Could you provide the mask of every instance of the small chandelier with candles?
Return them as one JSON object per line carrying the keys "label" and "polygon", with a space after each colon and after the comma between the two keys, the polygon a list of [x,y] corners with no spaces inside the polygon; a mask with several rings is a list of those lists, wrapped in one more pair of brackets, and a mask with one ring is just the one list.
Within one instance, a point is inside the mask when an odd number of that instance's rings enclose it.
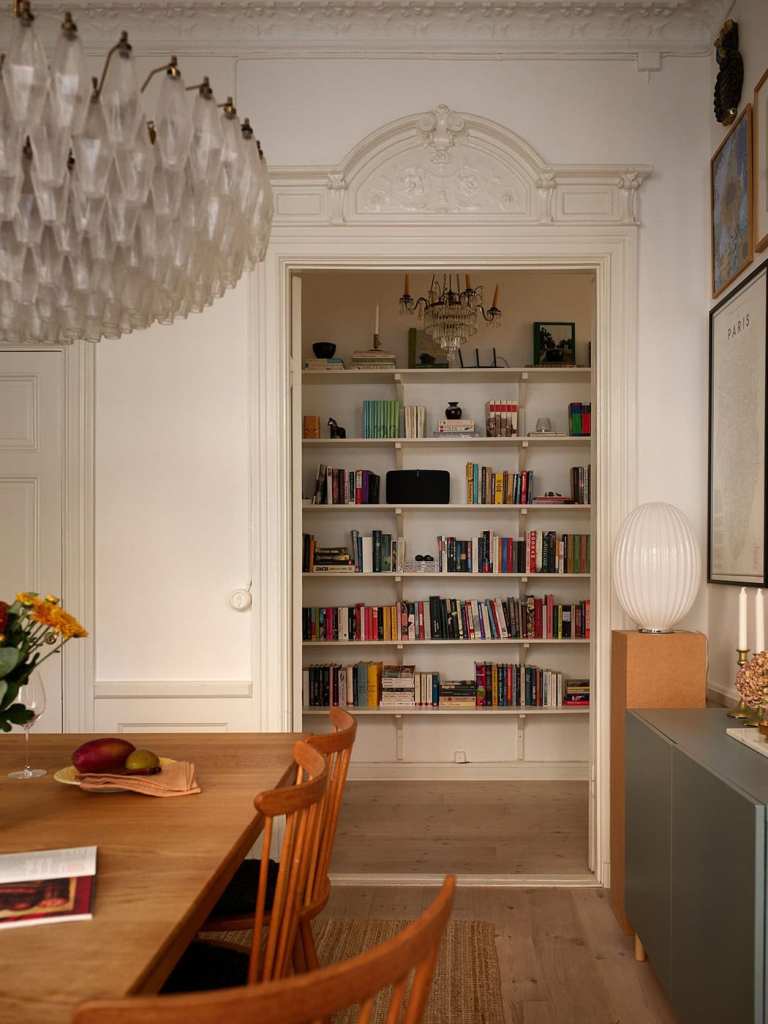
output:
{"label": "small chandelier with candles", "polygon": [[[132,49],[125,31],[107,55],[101,77],[90,79],[75,22],[67,12],[51,64],[35,31],[29,0],[17,0],[8,47],[0,62],[0,342],[62,345],[81,339],[100,341],[203,310],[237,283],[244,271],[263,259],[270,233],[273,205],[266,162],[247,118],[240,122],[233,102],[217,103],[208,79],[186,87],[175,57],[153,71],[139,89]],[[141,95],[158,73],[163,74],[154,121],[145,120]]]}
{"label": "small chandelier with candles", "polygon": [[442,282],[434,273],[427,295],[415,299],[410,293],[410,278],[406,272],[404,283],[404,292],[400,299],[400,312],[405,315],[416,313],[419,319],[423,320],[426,333],[447,353],[449,365],[457,365],[459,361],[458,353],[461,346],[478,331],[480,317],[492,327],[500,327],[502,314],[498,306],[499,288],[497,284],[489,309],[484,306],[482,286],[472,287],[469,274],[465,274],[465,288],[461,288],[459,274],[442,274]]}

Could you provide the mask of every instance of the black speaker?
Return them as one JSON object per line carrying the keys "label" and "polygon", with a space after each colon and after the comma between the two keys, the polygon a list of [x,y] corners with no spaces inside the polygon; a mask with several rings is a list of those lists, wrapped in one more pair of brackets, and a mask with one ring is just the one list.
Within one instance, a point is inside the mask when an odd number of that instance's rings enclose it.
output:
{"label": "black speaker", "polygon": [[386,475],[386,501],[390,504],[447,504],[450,500],[450,472],[443,470],[422,470],[408,469],[388,471]]}

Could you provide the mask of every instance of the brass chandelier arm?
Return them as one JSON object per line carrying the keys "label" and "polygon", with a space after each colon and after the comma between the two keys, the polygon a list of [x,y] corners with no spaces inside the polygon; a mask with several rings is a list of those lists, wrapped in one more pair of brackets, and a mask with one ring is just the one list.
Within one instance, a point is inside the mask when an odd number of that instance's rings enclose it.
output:
{"label": "brass chandelier arm", "polygon": [[97,99],[101,94],[109,67],[115,52],[125,56],[130,56],[132,48],[128,40],[128,35],[126,31],[122,31],[118,41],[107,53],[101,75],[97,83],[94,77],[94,93],[93,98]]}
{"label": "brass chandelier arm", "polygon": [[171,77],[180,77],[181,72],[178,67],[178,59],[174,54],[168,63],[158,67],[150,71],[139,91],[142,95],[147,88],[151,80],[158,74],[165,71]]}

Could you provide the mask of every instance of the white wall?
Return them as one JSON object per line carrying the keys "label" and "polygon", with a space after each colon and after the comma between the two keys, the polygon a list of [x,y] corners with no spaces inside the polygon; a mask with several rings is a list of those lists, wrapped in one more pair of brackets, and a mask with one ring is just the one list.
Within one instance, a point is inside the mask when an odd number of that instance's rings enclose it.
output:
{"label": "white wall", "polygon": [[[335,164],[356,142],[387,121],[443,103],[499,121],[520,134],[547,160],[558,163],[651,163],[656,173],[643,189],[640,271],[638,399],[639,501],[664,499],[680,506],[691,518],[703,543],[706,513],[706,333],[708,120],[704,100],[711,92],[711,66],[707,58],[666,58],[662,70],[647,77],[625,60],[467,60],[250,59],[233,62],[239,108],[251,116],[271,164]],[[97,654],[99,679],[223,679],[248,676],[247,618],[225,608],[227,589],[243,583],[247,560],[247,330],[244,286],[210,312],[179,325],[100,346],[98,363]],[[693,611],[690,624],[704,629],[707,613],[703,601]],[[138,498],[147,495],[146,513],[138,512]]]}
{"label": "white wall", "polygon": [[[708,590],[708,628],[710,648],[710,685],[729,696],[734,696],[736,692],[733,685],[736,671],[737,599],[739,587],[710,584]],[[730,16],[739,23],[740,47],[743,56],[745,75],[741,109],[748,103],[752,103],[754,88],[768,66],[768,15],[764,0],[736,0]],[[710,107],[710,155],[715,152],[729,130],[716,123]],[[732,284],[725,295],[766,258],[766,253],[757,253],[752,263],[737,281]],[[753,635],[751,597],[750,593],[750,642]],[[714,80],[715,71],[713,62],[712,76]]]}

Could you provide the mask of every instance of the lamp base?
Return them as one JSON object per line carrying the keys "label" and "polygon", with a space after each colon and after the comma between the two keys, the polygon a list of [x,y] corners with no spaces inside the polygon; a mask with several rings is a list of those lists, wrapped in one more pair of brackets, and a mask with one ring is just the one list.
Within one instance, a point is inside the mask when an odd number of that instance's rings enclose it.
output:
{"label": "lamp base", "polygon": [[671,629],[665,629],[645,627],[639,627],[638,631],[642,634],[657,635],[666,635],[671,634],[675,631]]}

